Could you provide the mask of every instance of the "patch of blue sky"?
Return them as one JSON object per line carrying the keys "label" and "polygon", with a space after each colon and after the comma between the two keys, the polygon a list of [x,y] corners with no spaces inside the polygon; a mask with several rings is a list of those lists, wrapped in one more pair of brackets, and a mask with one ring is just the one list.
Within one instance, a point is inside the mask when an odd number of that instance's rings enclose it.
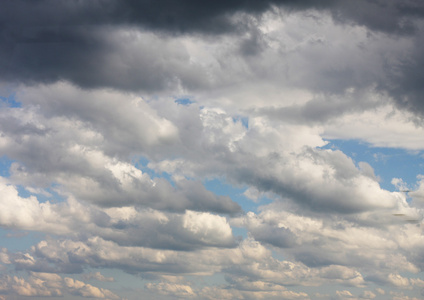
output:
{"label": "patch of blue sky", "polygon": [[202,183],[205,185],[206,189],[220,196],[229,196],[231,199],[239,204],[246,213],[250,211],[257,212],[259,205],[265,204],[262,202],[255,202],[245,196],[244,193],[248,187],[243,186],[239,187],[234,186],[226,182],[223,179],[215,178],[214,179],[206,180]]}
{"label": "patch of blue sky", "polygon": [[[39,202],[44,202],[48,201],[53,202],[61,202],[65,200],[65,197],[58,193],[58,189],[61,187],[58,184],[52,183],[50,187],[42,189],[32,189],[26,188],[20,184],[15,186],[18,192],[18,195],[23,198],[27,198],[31,196],[36,196]],[[10,177],[10,170],[11,164],[15,161],[10,159],[6,156],[2,156],[0,159],[0,176],[6,178]]]}
{"label": "patch of blue sky", "polygon": [[136,168],[149,175],[151,179],[158,178],[163,178],[167,180],[174,186],[175,186],[175,184],[172,179],[170,174],[163,172],[159,173],[152,169],[148,167],[148,165],[150,161],[146,158],[142,156],[137,156],[139,157],[135,157],[132,159],[132,163]]}
{"label": "patch of blue sky", "polygon": [[360,162],[366,162],[373,167],[376,176],[377,176],[381,179],[380,186],[385,189],[391,191],[396,191],[395,187],[391,182],[393,178],[401,178],[407,185],[410,190],[413,190],[417,181],[417,175],[424,174],[424,160],[423,153],[415,151],[415,152],[397,148],[392,148],[374,147],[364,142],[356,140],[328,140],[328,144],[321,148],[328,149],[336,149],[340,150],[353,159],[356,164]]}
{"label": "patch of blue sky", "polygon": [[237,116],[233,117],[233,123],[241,122],[241,123],[247,130],[249,127],[249,121],[248,117],[242,116]]}
{"label": "patch of blue sky", "polygon": [[[244,193],[248,187],[244,186],[238,187],[224,181],[224,179],[218,178],[208,180],[204,180],[203,183],[205,185],[206,189],[220,196],[226,196],[230,197],[233,201],[237,202],[246,213],[250,211],[257,213],[260,206],[268,204],[272,202],[272,200],[265,197],[260,197],[256,202],[246,197]],[[248,238],[248,230],[244,227],[238,227],[232,226],[233,235],[238,239],[242,240]]]}
{"label": "patch of blue sky", "polygon": [[173,101],[176,103],[182,105],[188,106],[196,101],[193,101],[188,98],[180,98]]}
{"label": "patch of blue sky", "polygon": [[232,231],[234,238],[235,236],[236,241],[241,241],[247,238],[248,236],[248,230],[244,227],[236,227],[232,226]]}
{"label": "patch of blue sky", "polygon": [[[235,186],[228,183],[222,178],[216,178],[212,179],[208,179],[203,181],[205,188],[210,191],[219,196],[227,196],[240,205],[244,212],[252,211],[258,214],[258,207],[271,203],[273,200],[265,196],[259,197],[258,201],[254,201],[246,197],[244,194],[247,188],[246,186]],[[152,179],[157,178],[163,178],[170,182],[175,187],[175,183],[172,179],[171,175],[165,172],[159,173],[148,167],[149,161],[147,158],[140,156],[141,157],[134,158],[132,162],[134,166],[143,172],[149,175]],[[236,238],[243,239],[247,238],[248,232],[246,228],[242,227],[232,227],[233,233]]]}
{"label": "patch of blue sky", "polygon": [[11,107],[22,107],[22,105],[20,102],[16,101],[15,94],[16,93],[12,93],[6,96],[0,96],[0,100],[2,104],[0,107],[2,106]]}
{"label": "patch of blue sky", "polygon": [[8,158],[9,157],[5,156],[6,155],[0,157],[0,176],[5,177],[9,177],[10,175],[10,169],[11,165],[14,161]]}
{"label": "patch of blue sky", "polygon": [[35,196],[40,203],[49,202],[56,203],[60,202],[64,202],[66,199],[66,197],[62,195],[58,192],[60,185],[53,183],[50,187],[46,188],[33,189],[22,187],[24,186],[18,185],[16,187],[18,191],[18,195],[23,198],[27,198],[31,196]]}
{"label": "patch of blue sky", "polygon": [[283,261],[288,260],[285,254],[285,252],[283,248],[271,247],[270,250],[271,248],[272,257],[278,260]]}
{"label": "patch of blue sky", "polygon": [[22,230],[18,230],[5,228],[0,228],[0,241],[1,247],[6,247],[10,252],[23,251],[28,250],[32,246],[40,242],[45,236],[45,234],[33,231]]}

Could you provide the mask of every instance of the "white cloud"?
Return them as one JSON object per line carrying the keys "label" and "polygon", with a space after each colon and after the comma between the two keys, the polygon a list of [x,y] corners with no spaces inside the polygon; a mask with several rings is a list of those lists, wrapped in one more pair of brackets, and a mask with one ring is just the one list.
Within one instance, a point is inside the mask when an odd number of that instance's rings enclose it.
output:
{"label": "white cloud", "polygon": [[[328,139],[359,139],[373,146],[399,148],[418,151],[423,149],[423,134],[421,106],[408,100],[409,91],[420,96],[420,72],[404,73],[411,62],[420,67],[420,38],[412,31],[404,35],[393,29],[378,32],[376,24],[392,14],[370,19],[375,5],[362,1],[346,13],[348,3],[336,1],[339,6],[327,11],[317,4],[316,9],[301,10],[304,4],[295,4],[290,12],[276,7],[262,15],[254,15],[248,10],[227,17],[239,26],[235,33],[219,35],[189,34],[170,34],[132,26],[95,26],[86,32],[92,47],[79,55],[94,58],[88,63],[79,63],[56,76],[69,80],[17,85],[14,99],[22,104],[9,107],[5,96],[0,107],[0,156],[11,163],[0,179],[0,225],[5,229],[31,230],[51,235],[26,250],[10,251],[8,244],[0,252],[1,271],[29,271],[27,275],[1,276],[0,292],[17,296],[67,296],[118,299],[111,291],[81,281],[71,274],[80,273],[82,279],[119,283],[119,279],[102,275],[102,268],[117,269],[142,278],[148,293],[166,298],[245,299],[308,299],[313,297],[349,299],[373,299],[397,289],[407,289],[410,294],[392,294],[393,298],[412,298],[424,285],[423,280],[402,272],[419,273],[424,268],[422,227],[424,180],[419,176],[416,188],[407,194],[382,189],[377,172],[366,161],[358,163],[341,151],[322,148]],[[253,203],[224,189],[218,195],[207,189],[209,179],[217,179],[242,190]],[[26,39],[37,38],[31,29],[16,27],[26,35],[24,41],[16,46],[15,60],[25,55]],[[302,292],[302,287],[330,287],[328,294]],[[398,177],[391,181],[399,191],[412,186]],[[370,284],[388,285],[386,292],[379,287],[369,292]],[[362,24],[339,22],[346,16]],[[40,76],[53,71],[40,65]],[[404,28],[395,19],[386,24]],[[389,10],[398,9],[392,0],[387,6]],[[46,39],[57,36],[46,29]],[[188,98],[187,106],[174,100]],[[354,287],[358,297],[348,290]],[[171,14],[165,22],[173,23]]]}
{"label": "white cloud", "polygon": [[407,288],[410,286],[410,282],[409,279],[402,276],[398,274],[393,274],[393,273],[388,275],[388,282],[396,287]]}
{"label": "white cloud", "polygon": [[108,289],[98,288],[80,281],[67,277],[63,278],[57,274],[34,272],[31,273],[27,279],[16,276],[5,276],[0,279],[0,291],[4,294],[14,296],[24,296],[28,297],[32,296],[53,297],[51,296],[62,297],[68,294],[78,295],[84,298],[109,299],[122,299]]}
{"label": "white cloud", "polygon": [[330,139],[359,139],[369,143],[376,147],[402,148],[412,150],[424,150],[424,144],[420,136],[424,135],[424,130],[422,126],[418,125],[413,114],[409,112],[401,111],[390,105],[386,105],[372,110],[361,111],[357,113],[349,114],[341,118],[337,119],[325,126],[323,137]]}
{"label": "white cloud", "polygon": [[340,297],[342,299],[354,298],[354,297],[350,291],[346,290],[341,290],[343,291],[336,291],[336,295]]}
{"label": "white cloud", "polygon": [[414,202],[418,207],[422,207],[424,203],[424,176],[422,175],[418,175],[417,177],[419,181],[418,182],[418,188],[410,192],[409,193],[409,194],[412,198]]}

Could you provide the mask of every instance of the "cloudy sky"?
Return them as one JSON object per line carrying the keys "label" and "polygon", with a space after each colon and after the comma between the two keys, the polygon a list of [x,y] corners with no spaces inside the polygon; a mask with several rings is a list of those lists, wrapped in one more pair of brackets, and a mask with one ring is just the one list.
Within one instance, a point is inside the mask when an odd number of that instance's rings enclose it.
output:
{"label": "cloudy sky", "polygon": [[338,299],[420,299],[424,298],[424,86],[424,3],[419,0],[324,0],[320,1],[268,0],[226,0],[218,1],[174,0],[4,0],[0,6],[0,299]]}

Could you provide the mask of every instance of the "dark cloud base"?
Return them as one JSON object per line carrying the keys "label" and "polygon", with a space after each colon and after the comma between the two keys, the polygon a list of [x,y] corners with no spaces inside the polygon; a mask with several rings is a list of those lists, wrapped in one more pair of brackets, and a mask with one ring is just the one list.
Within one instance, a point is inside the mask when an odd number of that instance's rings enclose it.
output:
{"label": "dark cloud base", "polygon": [[[211,83],[200,80],[208,75],[199,73],[193,68],[177,71],[153,61],[151,56],[160,45],[140,49],[140,57],[136,62],[128,58],[132,53],[121,53],[123,45],[129,41],[113,39],[113,31],[123,27],[141,28],[172,35],[179,34],[216,35],[249,32],[253,33],[263,13],[272,10],[276,11],[280,8],[286,11],[313,10],[324,10],[330,13],[337,23],[357,24],[365,27],[369,30],[400,36],[415,36],[419,31],[415,21],[424,16],[424,4],[420,1],[381,1],[350,1],[342,0],[308,1],[277,0],[259,1],[236,0],[226,1],[195,1],[191,0],[171,1],[131,1],[102,0],[92,1],[62,1],[44,0],[30,1],[3,1],[0,16],[0,77],[2,81],[28,84],[51,83],[61,80],[69,81],[84,88],[112,87],[122,90],[157,91],[180,86],[193,90],[206,87]],[[423,62],[418,39],[416,51],[411,60],[401,62],[395,66],[388,64],[385,75],[369,84],[376,84],[395,99],[399,107],[408,109],[422,116],[424,112],[422,104],[421,69]],[[247,57],[261,50],[256,45],[261,39],[256,33],[254,37],[255,45],[245,44],[240,49],[241,55]],[[182,64],[188,64],[188,57],[174,57]],[[174,55],[165,49],[159,51],[166,57]],[[120,60],[122,55],[121,68],[110,61]],[[242,17],[234,18],[237,14]]]}

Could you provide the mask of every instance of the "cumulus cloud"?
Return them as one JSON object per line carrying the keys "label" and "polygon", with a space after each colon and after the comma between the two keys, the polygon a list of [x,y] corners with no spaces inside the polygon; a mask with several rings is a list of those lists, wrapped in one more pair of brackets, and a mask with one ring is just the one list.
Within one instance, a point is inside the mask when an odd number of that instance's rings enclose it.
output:
{"label": "cumulus cloud", "polygon": [[[14,186],[4,184],[0,187],[4,196],[1,206],[1,225],[6,227],[42,231],[62,235],[96,235],[123,245],[144,245],[156,248],[164,248],[193,249],[195,244],[206,246],[231,247],[236,244],[230,226],[225,218],[214,214],[188,211],[183,214],[169,214],[153,210],[137,210],[133,207],[101,210],[93,206],[83,205],[74,199],[58,204],[53,204],[49,202],[40,203],[34,196],[27,198],[20,197]],[[124,209],[129,210],[129,215],[122,214]]]}
{"label": "cumulus cloud", "polygon": [[108,289],[98,288],[84,282],[67,277],[63,278],[56,274],[35,272],[31,272],[28,278],[13,276],[5,276],[0,279],[0,292],[7,295],[20,297],[22,296],[29,297],[33,296],[48,297],[62,297],[68,294],[77,295],[83,298],[108,299],[122,299]]}
{"label": "cumulus cloud", "polygon": [[[247,220],[243,221],[254,237],[259,228],[266,226],[277,229],[283,228],[291,233],[296,239],[296,244],[284,250],[285,255],[291,254],[294,258],[312,268],[321,266],[340,265],[354,266],[363,270],[370,275],[374,274],[376,267],[380,270],[393,270],[400,269],[411,272],[416,272],[420,271],[421,260],[413,256],[413,247],[421,247],[422,239],[413,233],[420,230],[413,224],[398,223],[390,211],[384,210],[379,212],[383,220],[389,224],[384,225],[367,221],[368,216],[359,215],[344,219],[323,217],[317,215],[308,217],[301,215],[286,212],[283,207],[273,205],[262,207],[262,212],[258,215],[251,213],[246,216]],[[353,285],[364,283],[361,274],[350,276]],[[404,243],[403,235],[416,237],[410,244]],[[275,235],[274,245],[280,247],[277,243],[279,235]],[[343,273],[336,272],[338,279],[344,278]]]}
{"label": "cumulus cloud", "polygon": [[[372,147],[407,149],[408,155],[418,157],[423,149],[422,71],[423,5],[417,1],[348,0],[302,1],[280,0],[252,1],[147,1],[118,0],[87,1],[6,1],[0,13],[0,220],[2,245],[0,261],[0,298],[45,297],[120,299],[120,295],[128,297],[218,299],[411,299],[421,296],[424,242],[422,237],[424,181],[419,173],[415,184],[400,174],[391,177],[394,188],[385,186],[386,177],[379,165],[389,161],[367,161],[367,157],[379,157]],[[364,141],[369,153],[352,157],[330,145],[332,139]]]}
{"label": "cumulus cloud", "polygon": [[[423,15],[423,6],[415,1],[375,1],[361,0],[354,5],[344,0],[299,3],[295,1],[216,1],[212,4],[198,4],[192,1],[166,2],[105,1],[88,4],[83,3],[46,0],[35,2],[21,0],[7,3],[2,11],[1,17],[5,25],[1,31],[2,38],[1,78],[6,81],[31,83],[38,82],[49,83],[64,79],[84,87],[112,87],[127,90],[163,91],[170,88],[174,90],[182,87],[196,90],[210,86],[208,70],[197,63],[194,57],[186,51],[186,47],[171,37],[174,33],[221,36],[230,34],[231,38],[243,37],[237,48],[248,68],[261,76],[254,76],[254,80],[260,79],[266,69],[264,65],[256,63],[258,55],[272,44],[280,44],[279,51],[265,57],[278,57],[286,45],[287,39],[275,42],[275,35],[259,30],[270,16],[275,20],[287,11],[310,14],[316,12],[315,18],[304,18],[295,22],[306,27],[290,34],[289,38],[301,37],[300,44],[296,43],[293,59],[279,60],[279,64],[265,64],[274,67],[281,65],[298,68],[293,80],[289,80],[294,85],[304,82],[313,90],[327,93],[343,91],[348,88],[376,86],[392,95],[399,106],[421,113],[419,79],[419,65],[410,62],[422,62],[419,45],[420,20]],[[304,39],[302,29],[316,30],[322,15],[326,15],[331,22],[362,29],[350,33],[354,38],[337,43],[342,33],[322,38],[319,34],[308,34]],[[416,46],[406,47],[411,54],[403,59],[399,59],[403,52],[396,47],[402,43],[392,37],[403,38]],[[269,78],[278,74],[279,81],[287,81],[287,69],[271,74]],[[346,43],[358,41],[358,31],[364,41],[349,48]],[[386,47],[385,42],[374,42],[375,37],[397,44]],[[231,67],[243,65],[239,59],[232,59]],[[301,66],[311,64],[315,65],[303,74]],[[330,32],[328,27],[339,28],[343,26],[327,26],[322,32]],[[366,51],[371,48],[376,44],[378,51]],[[234,74],[246,76],[250,71]],[[346,104],[342,104],[334,107],[339,110]],[[223,75],[232,67],[221,70]],[[162,32],[157,34],[150,34],[152,30]],[[328,49],[333,49],[335,53],[328,53]],[[311,61],[305,61],[304,57],[310,57]]]}

